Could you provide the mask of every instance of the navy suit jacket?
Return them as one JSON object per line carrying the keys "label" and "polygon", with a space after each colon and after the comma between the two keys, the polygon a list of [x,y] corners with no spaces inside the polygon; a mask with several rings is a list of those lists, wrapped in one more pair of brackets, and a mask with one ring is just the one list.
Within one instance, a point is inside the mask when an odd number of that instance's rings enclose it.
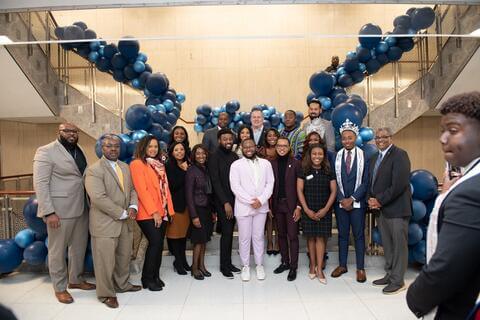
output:
{"label": "navy suit jacket", "polygon": [[[351,174],[347,175],[346,170],[346,165],[345,160],[343,155],[342,160],[342,164],[341,175],[343,187],[345,193],[344,195],[338,187],[337,198],[338,202],[346,198],[354,197],[356,201],[360,202],[361,208],[366,208],[366,198],[368,190],[369,178],[369,163],[367,159],[364,160],[364,167],[363,171],[362,180],[360,185],[355,191],[355,185],[357,177],[357,170],[358,156],[356,155],[351,168],[350,173]],[[338,181],[337,182],[337,186],[339,186]]]}

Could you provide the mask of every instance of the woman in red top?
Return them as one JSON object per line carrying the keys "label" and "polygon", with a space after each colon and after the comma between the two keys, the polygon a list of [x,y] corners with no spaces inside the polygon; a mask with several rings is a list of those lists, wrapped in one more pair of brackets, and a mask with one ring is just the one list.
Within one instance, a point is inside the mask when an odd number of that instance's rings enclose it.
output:
{"label": "woman in red top", "polygon": [[165,284],[159,277],[159,271],[162,259],[163,243],[165,236],[168,221],[174,215],[174,211],[164,165],[158,158],[159,154],[159,144],[157,139],[153,136],[146,136],[137,143],[135,154],[135,159],[131,162],[130,167],[133,183],[138,196],[138,207],[137,222],[147,238],[149,242],[145,255],[145,259],[142,274],[142,282],[143,288],[147,288],[152,291],[160,291]]}

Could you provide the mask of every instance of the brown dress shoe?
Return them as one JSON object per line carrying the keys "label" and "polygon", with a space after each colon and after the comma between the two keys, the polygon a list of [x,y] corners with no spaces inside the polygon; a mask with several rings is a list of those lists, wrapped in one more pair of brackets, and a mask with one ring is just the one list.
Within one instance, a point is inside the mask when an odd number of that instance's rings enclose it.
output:
{"label": "brown dress shoe", "polygon": [[142,287],[138,285],[134,285],[130,284],[131,285],[127,288],[128,289],[117,291],[122,293],[125,292],[134,292],[139,291],[143,288]]}
{"label": "brown dress shoe", "polygon": [[119,306],[118,301],[116,297],[106,297],[102,302],[110,308],[118,308]]}
{"label": "brown dress shoe", "polygon": [[361,269],[363,270],[357,270],[356,273],[356,278],[357,282],[363,283],[367,280],[365,270]]}
{"label": "brown dress shoe", "polygon": [[343,274],[348,272],[347,268],[340,266],[339,266],[334,269],[335,270],[331,273],[331,277],[335,278],[339,277]]}
{"label": "brown dress shoe", "polygon": [[64,292],[55,292],[55,295],[57,299],[60,303],[69,304],[74,302],[73,297],[66,291],[62,291]]}
{"label": "brown dress shoe", "polygon": [[85,281],[83,282],[78,284],[74,284],[70,283],[68,284],[68,288],[71,289],[90,290],[94,290],[96,289],[96,285]]}

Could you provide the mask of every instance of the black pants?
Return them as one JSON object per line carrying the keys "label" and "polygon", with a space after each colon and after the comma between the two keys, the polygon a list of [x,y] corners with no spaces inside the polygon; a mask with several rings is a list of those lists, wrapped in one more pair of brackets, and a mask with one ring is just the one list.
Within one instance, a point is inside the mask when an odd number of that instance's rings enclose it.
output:
{"label": "black pants", "polygon": [[153,218],[148,220],[141,220],[137,221],[142,231],[145,235],[149,242],[146,250],[144,264],[142,274],[142,280],[151,281],[159,277],[159,271],[161,264],[162,260],[163,244],[166,232],[167,222],[163,221],[160,228],[155,228],[155,224]]}
{"label": "black pants", "polygon": [[175,262],[180,264],[181,265],[182,265],[188,264],[186,257],[186,243],[187,239],[185,238],[173,239],[167,238],[167,242],[168,244],[169,250],[175,258]]}
{"label": "black pants", "polygon": [[233,235],[235,223],[235,218],[229,219],[226,218],[226,214],[224,209],[217,205],[217,217],[218,219],[217,224],[219,224],[221,228],[220,249],[220,268],[229,268],[232,264],[231,258],[232,252],[232,247]]}

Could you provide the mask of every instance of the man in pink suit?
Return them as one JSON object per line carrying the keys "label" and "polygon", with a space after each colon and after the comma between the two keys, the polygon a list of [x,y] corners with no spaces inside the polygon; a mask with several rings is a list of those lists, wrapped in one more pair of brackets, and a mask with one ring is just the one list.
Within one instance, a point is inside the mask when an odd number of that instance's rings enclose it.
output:
{"label": "man in pink suit", "polygon": [[242,142],[242,152],[244,157],[233,162],[230,171],[230,183],[232,191],[235,196],[235,206],[234,211],[238,226],[239,238],[239,246],[240,258],[243,265],[241,277],[243,281],[250,281],[250,275],[249,262],[250,256],[250,248],[252,241],[256,267],[257,280],[265,280],[265,272],[263,266],[264,242],[264,231],[267,214],[269,210],[268,201],[273,192],[274,180],[273,170],[269,161],[257,157],[255,142],[251,139],[247,139]]}

